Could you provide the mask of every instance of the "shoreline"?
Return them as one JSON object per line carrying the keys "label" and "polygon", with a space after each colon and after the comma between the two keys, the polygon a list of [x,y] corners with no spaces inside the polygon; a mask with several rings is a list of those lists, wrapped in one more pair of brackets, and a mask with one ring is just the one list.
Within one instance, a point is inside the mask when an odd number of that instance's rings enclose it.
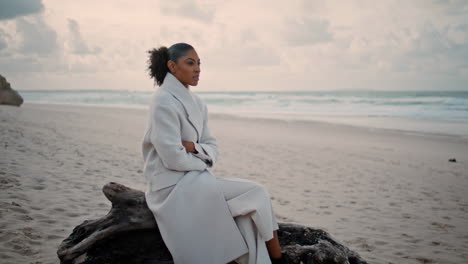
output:
{"label": "shoreline", "polygon": [[[335,238],[354,250],[371,263],[462,263],[468,256],[468,144],[468,140],[460,137],[409,133],[332,124],[321,122],[293,122],[264,119],[232,118],[210,114],[210,128],[217,139],[221,154],[218,162],[211,171],[219,177],[237,177],[256,181],[266,186],[272,197],[273,207],[279,221],[297,223],[326,230]],[[28,103],[20,107],[0,106],[1,131],[0,174],[0,227],[0,257],[7,263],[28,263],[34,261],[55,264],[58,260],[55,253],[60,242],[69,235],[74,227],[87,219],[95,219],[107,213],[110,205],[100,190],[109,181],[119,182],[135,189],[145,190],[146,186],[142,171],[141,141],[147,121],[147,110],[133,109],[35,104]],[[456,164],[447,161],[451,158],[457,158]]]}
{"label": "shoreline", "polygon": [[[209,113],[209,119],[221,119],[228,118],[244,120],[265,121],[269,121],[281,123],[296,123],[319,124],[325,124],[355,128],[360,129],[375,130],[380,130],[390,132],[412,134],[419,135],[451,137],[463,139],[468,139],[468,123],[459,124],[462,128],[463,132],[453,133],[441,132],[441,128],[436,131],[426,131],[411,129],[404,129],[400,127],[387,127],[380,125],[363,124],[367,121],[372,120],[378,120],[381,122],[402,122],[407,123],[414,122],[413,127],[420,125],[453,124],[458,124],[456,120],[435,120],[415,119],[391,117],[308,117],[296,117],[283,115],[283,119],[272,115],[270,116],[258,114],[247,114],[243,115],[239,114],[218,112]],[[23,105],[40,106],[45,106],[74,107],[128,110],[147,111],[147,107],[139,107],[135,105],[108,105],[86,104],[47,103],[33,102],[35,103],[26,103]],[[349,122],[350,119],[354,121]],[[443,128],[447,130],[450,128]]]}

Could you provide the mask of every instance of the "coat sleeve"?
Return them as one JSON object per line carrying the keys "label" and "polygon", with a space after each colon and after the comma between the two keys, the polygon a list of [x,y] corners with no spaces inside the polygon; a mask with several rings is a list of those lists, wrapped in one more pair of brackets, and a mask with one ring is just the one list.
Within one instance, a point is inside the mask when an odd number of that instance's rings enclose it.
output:
{"label": "coat sleeve", "polygon": [[163,165],[170,170],[181,171],[203,170],[207,168],[207,164],[203,162],[200,158],[196,157],[191,153],[187,153],[186,150],[182,144],[180,121],[176,112],[173,108],[167,105],[157,105],[152,110],[152,117],[150,139],[162,161]]}
{"label": "coat sleeve", "polygon": [[208,125],[208,114],[206,105],[202,108],[204,109],[204,113],[203,129],[201,137],[199,142],[195,143],[195,149],[199,152],[195,156],[203,160],[207,163],[208,167],[212,167],[217,160],[218,156],[218,149],[216,140],[211,134]]}

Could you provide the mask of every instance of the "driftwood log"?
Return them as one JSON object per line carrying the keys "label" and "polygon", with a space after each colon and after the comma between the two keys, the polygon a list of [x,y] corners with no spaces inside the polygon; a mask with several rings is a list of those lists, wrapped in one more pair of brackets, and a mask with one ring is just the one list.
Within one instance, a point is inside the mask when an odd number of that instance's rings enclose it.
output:
{"label": "driftwood log", "polygon": [[[168,264],[173,263],[172,258],[162,239],[152,213],[147,207],[145,199],[144,192],[130,188],[120,184],[111,182],[102,187],[104,194],[112,203],[112,208],[106,216],[95,220],[87,220],[75,227],[71,235],[62,242],[57,252],[59,258],[62,264],[102,264],[106,263],[119,264]],[[279,223],[278,235],[287,264],[300,263],[308,264],[331,263],[354,264],[367,263],[355,252],[340,244],[324,231],[294,224]]]}

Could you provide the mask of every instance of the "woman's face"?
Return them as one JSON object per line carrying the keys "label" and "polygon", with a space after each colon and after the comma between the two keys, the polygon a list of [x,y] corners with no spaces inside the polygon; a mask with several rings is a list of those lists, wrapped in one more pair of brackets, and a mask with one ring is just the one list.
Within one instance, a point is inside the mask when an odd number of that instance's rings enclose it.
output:
{"label": "woman's face", "polygon": [[185,56],[180,57],[177,62],[169,61],[168,66],[171,72],[185,87],[192,86],[196,86],[198,83],[200,72],[200,60],[195,50],[193,49],[187,52]]}

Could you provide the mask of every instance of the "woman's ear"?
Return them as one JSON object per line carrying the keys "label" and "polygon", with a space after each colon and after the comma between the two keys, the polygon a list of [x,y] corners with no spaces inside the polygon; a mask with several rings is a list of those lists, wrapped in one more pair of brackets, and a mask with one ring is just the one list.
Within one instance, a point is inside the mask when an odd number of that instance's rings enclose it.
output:
{"label": "woman's ear", "polygon": [[176,71],[176,63],[174,61],[170,60],[168,60],[167,65],[168,68],[170,72],[174,74]]}

